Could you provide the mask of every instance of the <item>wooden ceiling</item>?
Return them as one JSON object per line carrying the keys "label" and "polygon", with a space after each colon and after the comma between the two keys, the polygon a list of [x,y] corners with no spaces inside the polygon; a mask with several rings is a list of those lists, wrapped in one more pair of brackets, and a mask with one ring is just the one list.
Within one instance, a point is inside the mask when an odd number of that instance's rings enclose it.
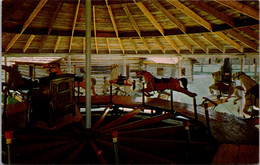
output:
{"label": "wooden ceiling", "polygon": [[[227,1],[216,0],[212,1],[205,1],[194,0],[190,1],[174,0],[92,0],[92,23],[91,27],[92,37],[92,54],[134,54],[138,55],[161,54],[191,55],[212,54],[228,54],[232,55],[245,54],[258,54],[259,36],[259,4],[258,0],[242,1],[231,0]],[[26,54],[34,53],[75,54],[82,54],[86,52],[85,31],[85,0],[2,0],[2,53],[7,54],[17,53]]]}

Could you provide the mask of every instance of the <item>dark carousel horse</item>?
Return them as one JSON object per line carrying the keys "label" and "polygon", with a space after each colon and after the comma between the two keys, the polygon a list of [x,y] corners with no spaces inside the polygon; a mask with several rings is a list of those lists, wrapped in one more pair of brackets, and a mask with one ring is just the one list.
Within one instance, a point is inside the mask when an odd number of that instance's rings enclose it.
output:
{"label": "dark carousel horse", "polygon": [[[198,95],[189,91],[188,92],[187,86],[188,82],[186,78],[182,78],[178,79],[174,78],[165,78],[159,79],[155,77],[150,73],[144,70],[136,72],[137,77],[138,76],[143,76],[147,84],[146,88],[144,89],[144,93],[149,96],[151,96],[152,95],[148,92],[155,91],[162,91],[166,89],[171,89],[185,94],[191,97],[194,97]],[[182,83],[182,87],[181,85]]]}
{"label": "dark carousel horse", "polygon": [[2,65],[2,69],[8,72],[8,79],[7,83],[2,83],[2,87],[5,87],[4,92],[10,90],[15,90],[13,91],[22,90],[28,90],[30,89],[38,86],[38,81],[36,80],[29,79],[22,77],[21,73],[18,70],[18,66],[16,65],[10,66],[6,66]]}

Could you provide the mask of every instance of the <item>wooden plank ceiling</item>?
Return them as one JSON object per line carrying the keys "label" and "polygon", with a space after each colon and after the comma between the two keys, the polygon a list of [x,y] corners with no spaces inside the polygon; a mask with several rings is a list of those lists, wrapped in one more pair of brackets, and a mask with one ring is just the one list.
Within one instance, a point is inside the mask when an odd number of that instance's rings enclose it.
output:
{"label": "wooden plank ceiling", "polygon": [[[243,1],[234,0],[224,1],[219,0],[209,1],[160,0],[92,0],[92,54],[174,54],[178,55],[217,54],[229,54],[233,55],[242,54],[254,54],[258,53],[259,37],[259,4],[258,0]],[[2,0],[2,52],[7,54],[16,53],[54,53],[81,54],[85,53],[85,0]]]}

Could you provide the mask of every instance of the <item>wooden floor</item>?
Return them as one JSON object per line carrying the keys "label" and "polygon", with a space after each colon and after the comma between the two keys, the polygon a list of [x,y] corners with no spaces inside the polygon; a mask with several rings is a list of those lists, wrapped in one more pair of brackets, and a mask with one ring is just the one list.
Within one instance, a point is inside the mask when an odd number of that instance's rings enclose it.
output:
{"label": "wooden floor", "polygon": [[259,164],[259,147],[255,145],[246,145],[228,144],[221,144],[219,147],[217,152],[212,162],[212,164]]}
{"label": "wooden floor", "polygon": [[[210,125],[210,129],[212,134],[220,144],[245,144],[250,145],[248,144],[258,145],[259,141],[259,130],[252,125],[240,118],[234,115],[209,110]],[[142,97],[118,96],[113,96],[112,101],[113,104],[125,107],[137,107],[142,105]],[[171,110],[171,105],[170,101],[154,98],[145,98],[145,107],[162,110],[169,111]],[[173,102],[173,109],[183,116],[194,119],[195,117],[194,112],[194,108],[192,104],[189,104],[177,102]],[[206,126],[206,121],[205,112],[204,108],[200,106],[197,106],[198,121],[204,123]],[[105,97],[103,96],[96,96],[91,99],[96,99],[95,103],[100,97],[103,102],[101,103],[109,103],[109,96]]]}

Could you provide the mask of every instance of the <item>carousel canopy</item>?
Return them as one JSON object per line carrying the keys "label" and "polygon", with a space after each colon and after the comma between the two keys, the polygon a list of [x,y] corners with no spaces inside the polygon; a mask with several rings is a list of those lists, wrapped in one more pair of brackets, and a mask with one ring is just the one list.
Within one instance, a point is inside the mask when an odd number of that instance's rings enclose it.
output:
{"label": "carousel canopy", "polygon": [[[190,0],[192,1],[179,0],[92,0],[91,13],[91,28],[92,38],[91,51],[93,55],[97,54],[144,55],[154,54],[158,55],[171,54],[184,56],[205,55],[258,55],[259,35],[259,0],[241,1],[224,1],[220,0],[208,1]],[[85,9],[85,0],[2,0],[2,54],[17,54],[43,53],[42,55],[49,53],[56,54],[60,53],[71,54],[84,54],[86,51],[85,30],[86,32]]]}

